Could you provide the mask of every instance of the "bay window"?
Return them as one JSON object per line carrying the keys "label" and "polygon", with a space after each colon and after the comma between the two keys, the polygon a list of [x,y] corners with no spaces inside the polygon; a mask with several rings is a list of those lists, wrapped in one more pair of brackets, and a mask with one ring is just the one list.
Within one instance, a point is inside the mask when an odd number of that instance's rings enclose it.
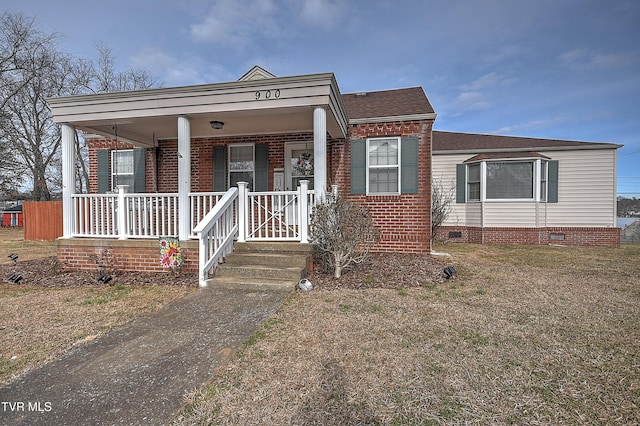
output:
{"label": "bay window", "polygon": [[557,185],[558,161],[549,160],[545,157],[536,159],[487,159],[474,157],[465,164],[457,164],[457,194],[456,199],[458,203],[478,201],[526,201],[557,202]]}

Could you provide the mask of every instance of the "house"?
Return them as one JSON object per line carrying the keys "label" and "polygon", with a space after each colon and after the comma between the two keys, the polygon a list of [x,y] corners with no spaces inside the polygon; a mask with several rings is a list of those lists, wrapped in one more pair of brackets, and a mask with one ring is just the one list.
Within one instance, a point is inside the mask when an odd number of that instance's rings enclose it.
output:
{"label": "house", "polygon": [[[121,270],[162,270],[158,254],[158,238],[170,238],[164,245],[180,243],[183,267],[200,270],[202,282],[218,260],[232,250],[234,241],[290,241],[309,244],[308,226],[313,204],[335,185],[338,192],[368,206],[381,233],[377,251],[430,252],[430,180],[431,132],[436,115],[421,87],[342,95],[333,73],[277,77],[256,66],[236,82],[55,98],[48,100],[55,122],[61,125],[62,139],[64,236],[58,242],[58,258],[74,269],[93,269],[106,259],[117,259]],[[85,131],[89,148],[90,194],[75,194],[75,160],[74,137],[76,128]]]}
{"label": "house", "polygon": [[21,204],[17,204],[11,207],[7,207],[3,210],[2,217],[2,227],[22,227],[24,222],[23,215],[22,206]]}
{"label": "house", "polygon": [[612,144],[433,131],[432,179],[455,195],[451,213],[435,238],[442,240],[482,243],[550,244],[620,246],[620,230],[616,225],[616,152],[620,145]]}
{"label": "house", "polygon": [[[437,115],[421,87],[342,94],[332,73],[276,77],[257,65],[235,82],[54,98],[48,100],[55,122],[61,126],[62,138],[64,236],[58,242],[58,258],[75,269],[92,269],[110,259],[117,259],[121,270],[161,270],[171,262],[159,261],[158,242],[175,253],[179,245],[181,267],[199,271],[202,284],[215,264],[233,249],[234,242],[287,241],[308,248],[311,207],[331,189],[369,208],[381,235],[375,250],[429,254],[431,245],[431,174],[452,182],[463,165],[475,172],[472,164],[488,164],[501,151],[511,161],[522,157],[545,170],[545,181],[537,184],[536,195],[553,179],[554,165],[560,164],[558,178],[568,177],[572,154],[584,154],[587,150],[532,147],[524,158],[520,146],[489,147],[457,146],[463,138],[447,138],[445,133],[431,131]],[[480,181],[480,202],[475,201],[479,189],[466,181],[458,186],[475,189],[456,208],[453,221],[446,228],[463,234],[458,239],[484,243],[488,241],[474,236],[477,229],[486,230],[488,223],[475,223],[474,205],[487,209],[485,184]],[[84,130],[89,149],[90,194],[75,194],[75,129]],[[580,220],[563,225],[554,219],[545,221],[544,229],[573,236],[572,227],[584,225]],[[543,208],[555,195],[550,185],[548,202],[532,197],[538,222],[532,222],[538,230]],[[558,185],[558,205],[573,197],[562,185]],[[607,229],[607,223],[583,223],[594,229]],[[507,221],[506,226],[529,227],[522,221]],[[615,182],[614,163],[608,162],[610,176]],[[615,159],[615,145],[603,150]],[[590,162],[597,157],[581,156]],[[513,205],[503,204],[507,212]],[[548,208],[547,215],[557,213]]]}

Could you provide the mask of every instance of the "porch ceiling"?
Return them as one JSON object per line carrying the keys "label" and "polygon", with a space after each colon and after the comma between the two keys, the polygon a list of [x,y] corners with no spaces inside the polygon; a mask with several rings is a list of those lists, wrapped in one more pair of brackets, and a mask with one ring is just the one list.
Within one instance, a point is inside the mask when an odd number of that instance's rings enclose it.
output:
{"label": "porch ceiling", "polygon": [[[190,114],[191,138],[283,133],[313,131],[313,109],[309,107],[295,107],[276,110],[244,111],[236,111],[196,114]],[[70,123],[76,127],[88,132],[113,137],[117,135],[118,139],[131,142],[137,145],[145,147],[153,146],[155,141],[166,139],[177,139],[177,119],[179,115],[175,114],[159,117],[143,117],[115,120],[104,120]],[[340,129],[335,120],[331,124],[328,116],[327,121],[327,132],[335,137],[341,137]],[[210,123],[214,120],[224,122],[224,129],[216,130],[211,128]]]}
{"label": "porch ceiling", "polygon": [[[85,131],[112,137],[117,134],[118,138],[145,147],[153,146],[158,139],[176,139],[178,131],[177,118],[182,115],[190,117],[191,138],[313,131],[313,109],[319,105],[327,110],[326,128],[332,138],[345,138],[348,120],[339,90],[333,74],[316,74],[307,76],[287,77],[207,85],[156,89],[128,92],[55,98],[48,100],[56,123],[67,123]],[[216,130],[209,125],[212,120],[225,122],[223,129]]]}

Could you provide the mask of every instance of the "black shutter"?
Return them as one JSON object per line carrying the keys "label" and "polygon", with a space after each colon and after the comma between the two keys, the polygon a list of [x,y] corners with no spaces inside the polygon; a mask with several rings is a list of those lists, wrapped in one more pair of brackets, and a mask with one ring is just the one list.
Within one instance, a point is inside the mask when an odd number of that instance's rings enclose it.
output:
{"label": "black shutter", "polygon": [[557,160],[552,160],[548,162],[548,203],[558,203],[558,169],[559,169]]}
{"label": "black shutter", "polygon": [[214,147],[213,156],[214,154],[213,163],[213,188],[215,192],[227,192],[227,146],[220,146]]}
{"label": "black shutter", "polygon": [[466,199],[466,171],[467,167],[466,164],[456,164],[456,203],[465,203]]}
{"label": "black shutter", "polygon": [[259,192],[268,191],[268,144],[259,144],[255,146],[255,175],[254,179],[255,185],[254,184],[255,191]]}
{"label": "black shutter", "polygon": [[366,145],[365,140],[361,139],[359,140],[352,140],[350,145],[351,155],[350,174],[351,194],[366,194]]}
{"label": "black shutter", "polygon": [[413,136],[402,138],[401,144],[401,194],[418,194],[418,168],[419,164],[418,149],[418,137]]}
{"label": "black shutter", "polygon": [[101,149],[97,151],[97,173],[98,189],[98,193],[105,193],[109,191],[110,172],[109,161],[109,155],[110,151],[107,149]]}
{"label": "black shutter", "polygon": [[134,168],[134,184],[132,189],[134,193],[142,193],[146,192],[146,173],[145,148],[138,148],[133,150]]}

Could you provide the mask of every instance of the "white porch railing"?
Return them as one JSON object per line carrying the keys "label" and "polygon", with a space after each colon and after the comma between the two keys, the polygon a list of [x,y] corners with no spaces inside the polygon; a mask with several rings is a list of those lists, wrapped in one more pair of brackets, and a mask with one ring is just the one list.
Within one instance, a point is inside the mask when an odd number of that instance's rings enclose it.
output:
{"label": "white porch railing", "polygon": [[188,194],[190,198],[191,218],[191,237],[196,238],[197,236],[194,230],[197,225],[214,207],[225,194],[224,192],[197,192]]}
{"label": "white porch railing", "polygon": [[310,200],[313,204],[313,192],[308,190],[308,181],[301,181],[298,191],[257,192],[248,192],[246,183],[238,182],[239,200],[239,241],[298,241],[308,243],[308,230],[310,215]]}
{"label": "white porch railing", "polygon": [[233,250],[233,242],[238,234],[238,223],[235,217],[237,212],[238,192],[238,188],[232,188],[220,198],[213,208],[198,224],[192,231],[198,235],[199,243],[199,282],[201,287],[205,286],[210,272],[223,258]]}
{"label": "white porch railing", "polygon": [[[174,193],[156,194],[126,194],[126,186],[120,186],[117,194],[72,194],[72,236],[77,237],[112,238],[157,238],[178,235],[179,222],[178,195]],[[232,219],[232,226],[238,225],[238,241],[293,241],[308,242],[308,232],[311,210],[310,206],[314,204],[314,192],[309,190],[307,181],[301,181],[297,191],[249,192],[246,183],[240,182],[237,189],[238,193],[229,215]],[[194,239],[198,238],[197,230],[228,193],[209,192],[205,193],[190,193],[191,229],[190,237]]]}

